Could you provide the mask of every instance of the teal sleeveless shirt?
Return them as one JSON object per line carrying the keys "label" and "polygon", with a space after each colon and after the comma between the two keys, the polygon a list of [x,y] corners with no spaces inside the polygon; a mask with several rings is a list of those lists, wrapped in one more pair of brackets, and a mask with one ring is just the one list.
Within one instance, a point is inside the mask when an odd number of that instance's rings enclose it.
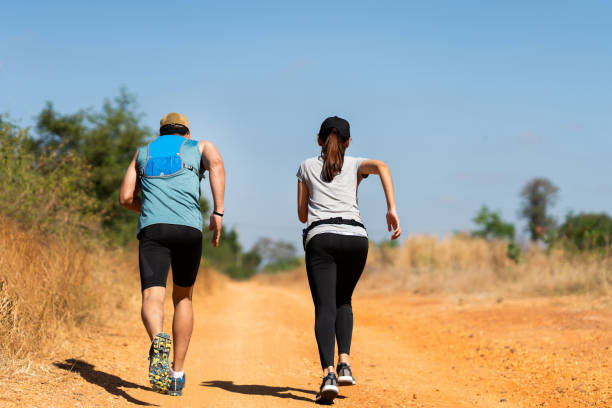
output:
{"label": "teal sleeveless shirt", "polygon": [[[190,226],[201,231],[203,222],[199,204],[200,192],[200,169],[201,155],[197,141],[188,139],[178,135],[162,135],[148,145],[139,148],[136,164],[136,169],[140,177],[142,188],[142,202],[138,226],[138,233],[143,228],[149,225],[163,223]],[[155,166],[160,163],[168,168],[177,163],[181,164],[181,160],[184,167],[170,174],[155,172]],[[149,174],[160,174],[155,176]]]}

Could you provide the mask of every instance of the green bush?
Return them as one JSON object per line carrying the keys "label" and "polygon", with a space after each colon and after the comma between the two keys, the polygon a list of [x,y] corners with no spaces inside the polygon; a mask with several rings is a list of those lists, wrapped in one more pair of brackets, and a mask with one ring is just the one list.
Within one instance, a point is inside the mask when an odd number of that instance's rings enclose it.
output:
{"label": "green bush", "polygon": [[[239,267],[242,250],[241,246],[238,240],[238,235],[236,231],[232,229],[228,229],[223,225],[219,245],[216,249],[211,242],[212,233],[208,229],[208,225],[204,226],[203,256],[205,264],[215,267],[221,272],[226,272],[233,268]],[[208,221],[208,217],[204,217],[205,221]]]}
{"label": "green bush", "polygon": [[488,239],[507,239],[513,242],[515,235],[515,229],[513,225],[502,220],[499,211],[491,211],[487,206],[483,205],[477,214],[473,219],[473,222],[479,226],[479,229],[473,230],[470,235]]}
{"label": "green bush", "polygon": [[604,213],[582,213],[575,215],[571,213],[567,215],[565,220],[557,232],[558,238],[561,242],[568,243],[575,248],[581,251],[600,249],[606,248],[612,244],[612,218],[608,215]]}
{"label": "green bush", "polygon": [[483,205],[472,221],[479,226],[479,229],[473,230],[471,233],[472,236],[492,240],[508,240],[507,251],[506,250],[507,257],[517,263],[521,262],[523,255],[520,248],[515,242],[515,227],[511,224],[503,221],[499,211],[491,211],[487,206]]}
{"label": "green bush", "polygon": [[268,274],[272,274],[291,270],[296,268],[301,265],[301,261],[299,257],[289,258],[280,260],[272,263],[267,264],[263,269],[262,272]]}
{"label": "green bush", "polygon": [[524,261],[524,256],[520,248],[514,241],[510,241],[507,246],[507,249],[506,254],[509,259],[513,260],[517,264],[523,261]]}
{"label": "green bush", "polygon": [[375,243],[373,244],[378,248],[382,249],[387,248],[398,248],[399,246],[399,240],[398,240],[385,239]]}
{"label": "green bush", "polygon": [[63,233],[70,232],[85,236],[99,231],[102,220],[99,203],[90,193],[92,186],[90,169],[80,156],[70,153],[59,155],[54,151],[42,151],[38,154],[34,148],[36,141],[31,137],[26,129],[19,129],[4,118],[0,121],[0,172],[3,178],[0,188],[1,213],[28,228],[37,229],[44,232]]}

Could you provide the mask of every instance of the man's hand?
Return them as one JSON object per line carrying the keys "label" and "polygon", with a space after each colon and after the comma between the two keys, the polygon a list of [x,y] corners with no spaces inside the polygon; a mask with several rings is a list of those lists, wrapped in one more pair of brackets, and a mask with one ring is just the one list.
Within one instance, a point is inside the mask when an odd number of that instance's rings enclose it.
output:
{"label": "man's hand", "polygon": [[222,217],[214,214],[210,214],[209,230],[213,232],[213,235],[211,239],[211,242],[216,249],[219,244],[222,226]]}
{"label": "man's hand", "polygon": [[[209,171],[209,176],[210,186],[213,198],[214,210],[222,214],[224,213],[225,174],[225,170],[222,158],[215,146],[211,142],[205,141],[200,141],[199,146],[202,156],[202,165],[204,169]],[[216,215],[213,212],[210,216],[209,230],[213,232],[211,241],[215,248],[218,247],[222,228],[222,216]]]}

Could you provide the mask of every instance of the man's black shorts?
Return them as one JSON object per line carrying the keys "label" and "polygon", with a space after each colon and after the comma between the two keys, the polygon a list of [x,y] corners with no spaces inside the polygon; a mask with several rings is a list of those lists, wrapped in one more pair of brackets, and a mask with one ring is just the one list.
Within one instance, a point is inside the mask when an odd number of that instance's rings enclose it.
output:
{"label": "man's black shorts", "polygon": [[145,227],[138,233],[139,245],[139,265],[142,290],[155,286],[161,286],[165,287],[170,265],[172,267],[173,284],[183,287],[191,287],[195,282],[202,256],[202,232],[195,228],[183,225],[165,224],[154,224]]}

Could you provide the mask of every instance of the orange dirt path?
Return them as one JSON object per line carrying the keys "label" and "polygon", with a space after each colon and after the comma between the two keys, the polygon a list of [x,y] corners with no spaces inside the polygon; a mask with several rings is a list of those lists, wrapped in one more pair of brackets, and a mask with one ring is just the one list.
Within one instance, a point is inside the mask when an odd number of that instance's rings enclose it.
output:
{"label": "orange dirt path", "polygon": [[[342,388],[336,407],[612,407],[612,311],[589,308],[581,310],[573,298],[503,301],[471,300],[460,302],[401,293],[383,295],[359,294],[354,299],[355,326],[352,354],[357,386]],[[171,397],[151,392],[146,379],[148,340],[140,322],[137,305],[126,311],[125,319],[95,333],[84,333],[74,340],[78,345],[79,355],[57,356],[47,378],[37,377],[12,387],[12,392],[0,396],[0,406],[65,407],[150,406],[177,407],[311,407],[321,378],[313,330],[314,312],[309,292],[304,288],[276,286],[256,282],[230,283],[212,293],[194,296],[196,326],[186,363],[187,387],[182,397]]]}

